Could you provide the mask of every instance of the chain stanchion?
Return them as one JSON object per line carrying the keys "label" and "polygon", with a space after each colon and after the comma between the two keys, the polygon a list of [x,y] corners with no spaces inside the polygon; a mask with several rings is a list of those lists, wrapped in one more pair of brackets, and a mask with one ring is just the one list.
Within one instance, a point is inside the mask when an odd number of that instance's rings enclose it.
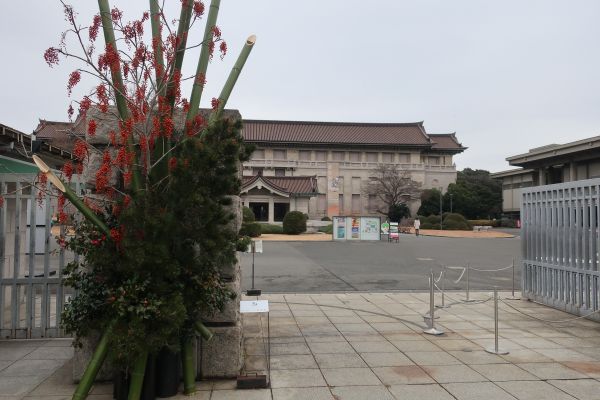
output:
{"label": "chain stanchion", "polygon": [[505,300],[519,300],[522,298],[519,296],[515,296],[515,260],[513,256],[512,261],[512,286],[511,284],[512,290],[512,294],[510,297],[506,297]]}
{"label": "chain stanchion", "polygon": [[444,332],[441,330],[436,329],[435,324],[435,307],[434,302],[435,280],[434,273],[431,271],[429,280],[430,284],[430,309],[429,313],[430,317],[430,328],[423,330],[423,333],[431,335],[442,335]]}
{"label": "chain stanchion", "polygon": [[498,321],[499,318],[498,313],[498,294],[497,287],[494,287],[494,348],[490,348],[486,349],[486,352],[499,355],[505,355],[510,353],[504,350],[499,350],[499,344]]}
{"label": "chain stanchion", "polygon": [[470,298],[470,264],[471,263],[467,262],[466,269],[466,299],[463,301],[467,302],[471,302],[476,301],[471,299]]}
{"label": "chain stanchion", "polygon": [[441,281],[441,290],[440,288],[441,294],[441,305],[436,305],[437,308],[446,308],[450,307],[445,304],[445,291],[446,271],[446,266],[442,266],[442,272],[440,277]]}

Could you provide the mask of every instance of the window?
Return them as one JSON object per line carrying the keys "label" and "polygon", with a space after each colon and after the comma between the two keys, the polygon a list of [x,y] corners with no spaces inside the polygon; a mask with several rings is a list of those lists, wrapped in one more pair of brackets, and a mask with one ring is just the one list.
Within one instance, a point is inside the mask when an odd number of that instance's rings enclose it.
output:
{"label": "window", "polygon": [[394,154],[392,153],[382,153],[382,162],[386,163],[390,163],[394,161]]}
{"label": "window", "polygon": [[367,162],[378,162],[378,153],[371,152],[367,152],[369,153],[366,153],[367,158]]}
{"label": "window", "polygon": [[265,153],[264,149],[255,149],[253,153],[251,158],[253,159],[257,159],[261,160],[265,159]]}
{"label": "window", "polygon": [[353,162],[360,162],[361,160],[361,153],[359,152],[349,152],[349,160]]}
{"label": "window", "polygon": [[287,158],[287,150],[280,149],[277,149],[273,150],[273,159],[276,160],[286,160]]}
{"label": "window", "polygon": [[263,175],[264,168],[258,168],[254,167],[253,169],[252,167],[252,175],[254,176],[259,175]]}
{"label": "window", "polygon": [[339,151],[333,151],[332,154],[332,160],[335,161],[344,161],[345,157],[345,152]]}
{"label": "window", "polygon": [[359,177],[352,177],[352,182],[351,180],[352,188],[352,193],[355,194],[360,194],[361,192],[361,178]]}
{"label": "window", "polygon": [[430,156],[429,158],[428,156],[428,163],[431,165],[439,165],[440,163],[440,158],[438,157],[434,157]]}
{"label": "window", "polygon": [[300,150],[299,153],[299,160],[304,161],[310,161],[311,159],[311,151],[304,150]]}
{"label": "window", "polygon": [[318,195],[317,196],[317,211],[320,213],[326,212],[326,195],[324,194],[320,194]]}
{"label": "window", "polygon": [[275,176],[278,177],[284,177],[286,175],[285,172],[285,168],[275,168]]}
{"label": "window", "polygon": [[326,161],[327,159],[327,152],[325,151],[315,151],[315,157],[316,161]]}
{"label": "window", "polygon": [[377,196],[375,195],[370,194],[368,197],[368,209],[373,212],[377,210]]}
{"label": "window", "polygon": [[359,214],[361,211],[361,198],[360,194],[352,194],[351,200],[352,212],[354,214]]}
{"label": "window", "polygon": [[339,214],[343,214],[344,206],[344,196],[343,194],[339,194],[339,205],[338,203],[339,210]]}
{"label": "window", "polygon": [[404,153],[399,153],[398,156],[398,162],[401,163],[409,163],[410,161],[410,154]]}

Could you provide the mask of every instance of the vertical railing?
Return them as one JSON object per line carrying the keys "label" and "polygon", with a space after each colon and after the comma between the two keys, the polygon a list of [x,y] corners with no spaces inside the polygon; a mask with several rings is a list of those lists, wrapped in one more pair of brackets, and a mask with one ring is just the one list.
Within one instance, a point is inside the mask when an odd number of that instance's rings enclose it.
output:
{"label": "vertical railing", "polygon": [[[600,295],[599,291],[600,281],[599,261],[600,219],[600,179],[594,179],[560,184],[526,188],[521,191],[522,249],[523,269],[522,278],[523,296],[578,315],[586,315],[599,311]],[[589,317],[600,320],[600,313],[595,313]]]}

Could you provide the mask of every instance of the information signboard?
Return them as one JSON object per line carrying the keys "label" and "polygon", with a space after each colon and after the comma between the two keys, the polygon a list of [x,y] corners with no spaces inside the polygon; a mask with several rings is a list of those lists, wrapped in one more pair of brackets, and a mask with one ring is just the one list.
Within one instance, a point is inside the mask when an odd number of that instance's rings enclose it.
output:
{"label": "information signboard", "polygon": [[377,217],[361,217],[361,223],[360,240],[380,240],[380,219]]}
{"label": "information signboard", "polygon": [[399,232],[398,223],[396,222],[390,222],[389,233],[389,238],[391,239],[395,239],[395,240],[399,239]]}
{"label": "information signboard", "polygon": [[346,217],[333,217],[333,239],[336,240],[345,240],[346,238]]}

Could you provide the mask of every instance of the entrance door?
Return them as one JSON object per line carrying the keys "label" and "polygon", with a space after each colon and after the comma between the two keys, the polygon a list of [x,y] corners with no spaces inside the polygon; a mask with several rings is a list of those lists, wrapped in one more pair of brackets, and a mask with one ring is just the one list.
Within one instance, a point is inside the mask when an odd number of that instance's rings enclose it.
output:
{"label": "entrance door", "polygon": [[283,221],[284,217],[287,213],[289,210],[289,203],[274,203],[274,221],[278,222]]}
{"label": "entrance door", "polygon": [[269,204],[266,202],[256,202],[252,203],[253,202],[249,203],[249,207],[253,212],[255,216],[256,221],[268,222],[268,212]]}

